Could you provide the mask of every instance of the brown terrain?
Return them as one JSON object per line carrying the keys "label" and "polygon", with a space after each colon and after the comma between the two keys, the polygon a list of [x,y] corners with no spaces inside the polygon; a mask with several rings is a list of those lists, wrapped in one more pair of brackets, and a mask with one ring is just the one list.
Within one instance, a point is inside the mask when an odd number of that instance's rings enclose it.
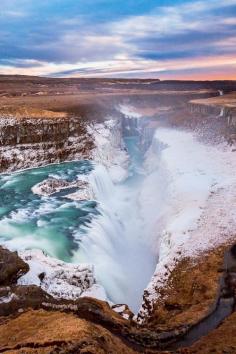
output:
{"label": "brown terrain", "polygon": [[[236,271],[235,248],[227,244],[204,255],[193,262],[190,258],[181,260],[170,274],[166,286],[157,290],[161,295],[142,324],[137,324],[127,306],[124,312],[130,316],[126,320],[106,303],[95,299],[85,298],[76,301],[56,300],[35,286],[16,286],[17,279],[28,270],[27,265],[16,254],[0,248],[0,353],[131,353],[227,353],[236,354],[236,340],[234,335],[236,328],[235,302],[236,296]],[[97,120],[101,120],[111,113],[119,119],[122,114],[115,109],[115,105],[124,103],[134,106],[138,112],[153,118],[153,128],[163,124],[197,130],[201,139],[214,142],[224,139],[233,146],[236,140],[236,121],[235,117],[236,97],[236,82],[183,82],[148,80],[53,79],[30,77],[14,77],[0,76],[0,155],[1,171],[16,170],[23,167],[43,165],[47,162],[62,161],[73,158],[78,152],[86,158],[94,144],[86,133],[85,124]],[[77,137],[81,144],[70,145],[70,136]],[[35,157],[28,157],[32,148],[39,152]],[[13,157],[5,154],[6,149],[13,152],[18,149]],[[24,165],[20,162],[19,153],[25,157]],[[47,152],[49,146],[55,150],[51,155]],[[218,90],[224,90],[225,96],[219,96]]]}

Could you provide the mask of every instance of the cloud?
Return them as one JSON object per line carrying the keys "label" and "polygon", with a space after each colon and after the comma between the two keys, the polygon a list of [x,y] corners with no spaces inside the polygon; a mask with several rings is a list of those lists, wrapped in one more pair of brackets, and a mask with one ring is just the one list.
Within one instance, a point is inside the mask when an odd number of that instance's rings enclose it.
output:
{"label": "cloud", "polygon": [[28,15],[24,12],[20,11],[7,10],[5,11],[1,11],[0,13],[0,17],[16,18],[22,18]]}
{"label": "cloud", "polygon": [[4,34],[0,38],[0,72],[26,73],[40,75],[83,75],[87,76],[96,75],[106,76],[123,75],[147,75],[151,74],[181,72],[206,68],[210,70],[210,60],[216,61],[213,66],[221,69],[225,66],[228,73],[230,65],[235,70],[235,63],[231,60],[236,54],[235,44],[236,32],[236,0],[184,1],[159,1],[157,7],[157,2],[152,0],[129,0],[125,2],[110,0],[77,0],[56,0],[35,2],[31,0],[1,0],[1,15],[0,33]]}

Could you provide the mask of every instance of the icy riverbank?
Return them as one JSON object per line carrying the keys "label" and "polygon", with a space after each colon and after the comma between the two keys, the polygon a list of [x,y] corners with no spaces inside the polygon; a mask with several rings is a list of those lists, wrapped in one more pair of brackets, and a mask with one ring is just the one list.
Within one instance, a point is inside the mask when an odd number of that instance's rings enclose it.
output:
{"label": "icy riverbank", "polygon": [[232,239],[236,226],[236,179],[235,175],[236,163],[235,153],[226,145],[214,147],[200,143],[192,133],[168,129],[157,129],[152,146],[147,155],[146,168],[152,172],[146,180],[141,193],[142,207],[144,218],[147,210],[153,209],[150,222],[150,234],[159,255],[159,259],[154,276],[146,289],[144,298],[146,303],[143,303],[140,314],[142,318],[147,315],[147,303],[150,309],[158,296],[158,288],[163,286],[175,264],[176,260],[186,256],[195,257]]}

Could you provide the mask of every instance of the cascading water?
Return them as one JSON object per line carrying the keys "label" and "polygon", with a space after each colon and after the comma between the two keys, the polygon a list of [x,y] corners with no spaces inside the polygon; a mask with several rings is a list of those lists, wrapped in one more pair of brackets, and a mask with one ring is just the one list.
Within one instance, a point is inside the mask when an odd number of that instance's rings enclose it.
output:
{"label": "cascading water", "polygon": [[129,305],[133,311],[137,311],[141,303],[143,291],[154,271],[156,263],[157,256],[152,248],[147,230],[147,225],[141,216],[139,203],[140,189],[144,182],[145,176],[142,172],[142,163],[141,154],[135,137],[130,137],[126,139],[126,145],[130,155],[131,160],[130,169],[130,176],[125,183],[118,185],[114,185],[105,167],[100,165],[96,166],[90,175],[89,179],[95,193],[96,199],[99,203],[99,208],[100,215],[94,218],[90,224],[85,227],[85,233],[81,236],[80,231],[77,235],[80,241],[80,246],[78,250],[74,252],[74,262],[82,261],[94,264],[97,279],[103,285],[107,292],[109,299],[115,303],[125,303]]}
{"label": "cascading water", "polygon": [[115,191],[115,187],[110,177],[106,168],[102,165],[97,165],[94,170],[90,173],[89,178],[90,185],[92,186],[95,195],[97,200],[100,201],[105,201],[110,199]]}

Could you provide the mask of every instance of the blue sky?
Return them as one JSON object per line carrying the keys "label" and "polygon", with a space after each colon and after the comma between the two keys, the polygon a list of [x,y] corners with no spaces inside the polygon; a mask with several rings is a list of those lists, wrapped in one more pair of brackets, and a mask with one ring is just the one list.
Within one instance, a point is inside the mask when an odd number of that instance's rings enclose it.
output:
{"label": "blue sky", "polygon": [[57,0],[1,0],[0,15],[0,74],[21,74],[50,76],[123,77],[159,77],[163,79],[236,79],[236,0],[185,1],[181,0],[170,1],[166,0]]}

